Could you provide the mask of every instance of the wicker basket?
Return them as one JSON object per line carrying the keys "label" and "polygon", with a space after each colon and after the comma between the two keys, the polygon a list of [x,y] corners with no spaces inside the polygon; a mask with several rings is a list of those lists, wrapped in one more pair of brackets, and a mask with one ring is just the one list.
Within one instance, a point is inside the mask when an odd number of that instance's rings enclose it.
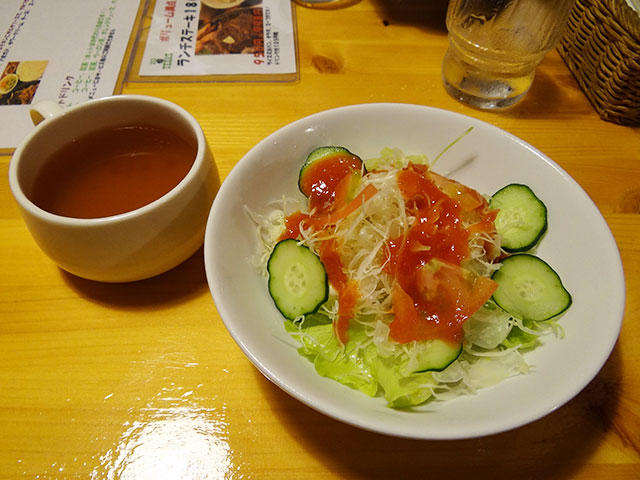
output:
{"label": "wicker basket", "polygon": [[584,92],[602,119],[623,125],[640,125],[640,16],[623,0],[577,0],[557,49]]}

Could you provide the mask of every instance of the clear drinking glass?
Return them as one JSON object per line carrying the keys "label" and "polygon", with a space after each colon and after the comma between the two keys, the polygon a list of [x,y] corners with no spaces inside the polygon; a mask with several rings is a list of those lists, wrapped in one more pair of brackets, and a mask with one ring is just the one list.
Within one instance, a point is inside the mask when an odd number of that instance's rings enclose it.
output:
{"label": "clear drinking glass", "polygon": [[449,34],[449,47],[443,61],[442,75],[445,88],[454,98],[473,106],[487,109],[508,107],[520,101],[532,85],[537,66],[558,41],[575,0],[451,0],[447,12],[447,27]]}

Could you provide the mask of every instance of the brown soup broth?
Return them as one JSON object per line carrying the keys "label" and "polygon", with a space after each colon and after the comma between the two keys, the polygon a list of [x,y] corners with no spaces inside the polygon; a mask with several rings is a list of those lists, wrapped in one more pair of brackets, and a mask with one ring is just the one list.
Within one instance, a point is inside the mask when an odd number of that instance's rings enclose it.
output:
{"label": "brown soup broth", "polygon": [[198,149],[194,142],[189,142],[170,129],[141,125],[135,125],[102,129],[78,138],[54,153],[45,163],[36,176],[30,198],[39,207],[49,212],[62,216],[80,218],[96,218],[120,214],[136,209],[156,200],[174,188],[186,175],[193,164]]}

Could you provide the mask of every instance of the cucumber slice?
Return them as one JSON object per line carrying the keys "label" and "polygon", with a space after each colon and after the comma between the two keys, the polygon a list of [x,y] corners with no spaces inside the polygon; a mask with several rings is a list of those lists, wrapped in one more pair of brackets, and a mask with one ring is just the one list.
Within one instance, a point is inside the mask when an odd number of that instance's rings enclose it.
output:
{"label": "cucumber slice", "polygon": [[499,210],[495,222],[496,231],[502,236],[502,248],[509,252],[522,252],[533,248],[547,229],[547,210],[545,205],[528,186],[519,184],[510,184],[496,192],[490,200],[490,208]]}
{"label": "cucumber slice", "polygon": [[308,247],[301,245],[294,239],[287,239],[277,243],[272,252],[267,264],[267,269],[269,276],[268,284],[269,292],[278,310],[288,319],[293,320],[301,315],[313,313],[328,299],[329,293],[328,277],[324,266],[320,259]]}
{"label": "cucumber slice", "polygon": [[351,166],[344,169],[345,170],[344,174],[348,173],[349,169],[361,171],[363,164],[362,160],[357,156],[344,147],[338,146],[324,146],[316,148],[309,153],[299,173],[298,184],[300,190],[307,198],[310,194],[309,182],[308,182],[306,177],[310,170],[311,166],[323,160],[340,155],[350,160]]}
{"label": "cucumber slice", "polygon": [[436,339],[418,343],[415,348],[420,348],[416,353],[417,367],[414,372],[415,373],[430,371],[442,371],[459,357],[462,351],[462,343],[452,342]]}
{"label": "cucumber slice", "polygon": [[493,296],[494,302],[508,313],[523,320],[542,321],[553,318],[568,309],[572,302],[572,297],[563,285],[559,276],[546,262],[535,256],[528,254],[516,254],[502,260],[500,269],[493,274],[492,279],[498,283],[498,287]]}

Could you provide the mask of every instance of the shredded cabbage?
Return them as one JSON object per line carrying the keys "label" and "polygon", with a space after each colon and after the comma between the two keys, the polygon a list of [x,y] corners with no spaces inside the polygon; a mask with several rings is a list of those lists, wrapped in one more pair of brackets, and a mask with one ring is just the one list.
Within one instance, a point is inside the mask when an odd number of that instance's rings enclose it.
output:
{"label": "shredded cabbage", "polygon": [[[378,158],[364,160],[368,174],[363,176],[362,189],[371,184],[379,191],[354,212],[336,223],[332,235],[341,239],[341,254],[348,277],[356,281],[361,295],[348,331],[348,342],[343,346],[336,338],[333,325],[338,316],[338,300],[334,291],[318,312],[285,323],[285,328],[300,344],[299,353],[313,363],[317,373],[372,396],[383,395],[390,407],[407,407],[420,404],[430,399],[434,401],[446,400],[494,385],[511,376],[529,373],[531,369],[523,357],[523,352],[539,345],[541,336],[547,334],[562,335],[561,327],[553,321],[534,323],[513,318],[498,307],[490,300],[464,323],[464,339],[462,355],[443,371],[414,373],[417,357],[425,342],[398,343],[391,339],[389,325],[393,318],[391,298],[392,277],[384,272],[383,251],[389,238],[398,236],[407,230],[414,219],[407,215],[403,198],[396,180],[397,173],[410,162],[429,164],[426,156],[405,156],[401,150],[385,148]],[[262,275],[267,275],[266,266],[269,256],[285,227],[285,220],[293,211],[307,211],[307,200],[301,196],[297,198],[283,197],[269,205],[265,212],[246,211],[255,222],[261,247],[255,258],[255,265]],[[499,239],[480,234],[473,234],[469,242],[471,257],[465,267],[482,276],[489,277],[499,267],[487,259],[487,248],[500,249]],[[302,243],[317,253],[316,233],[301,226]]]}

